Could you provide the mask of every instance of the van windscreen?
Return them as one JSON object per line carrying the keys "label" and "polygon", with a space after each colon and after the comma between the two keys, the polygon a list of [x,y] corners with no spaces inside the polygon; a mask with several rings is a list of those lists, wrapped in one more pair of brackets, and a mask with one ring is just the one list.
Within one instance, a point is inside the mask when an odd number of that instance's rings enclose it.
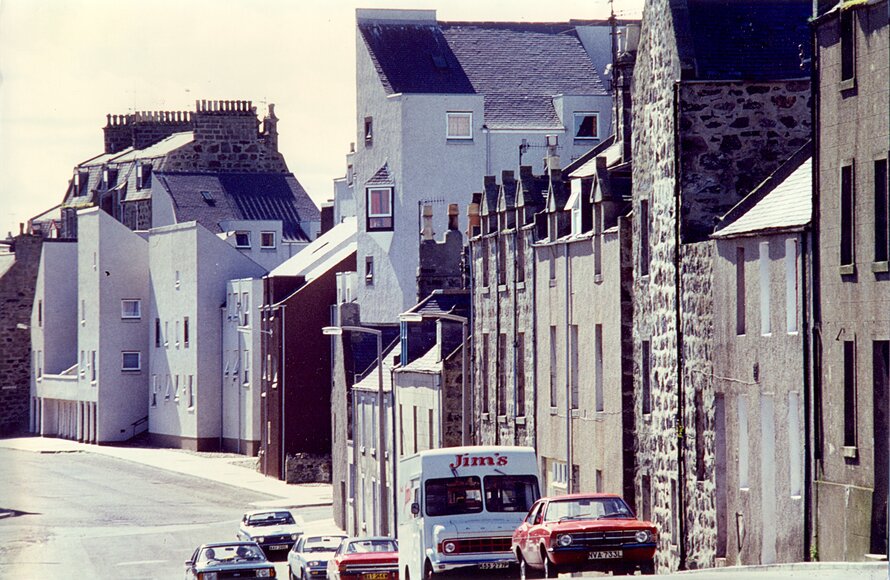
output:
{"label": "van windscreen", "polygon": [[478,513],[482,511],[482,492],[480,478],[473,476],[465,477],[428,479],[425,484],[425,493],[426,515],[432,516],[457,515],[471,513]]}
{"label": "van windscreen", "polygon": [[531,475],[505,475],[501,476],[484,476],[486,511],[491,512],[519,512],[526,513],[539,497],[538,482],[536,477]]}

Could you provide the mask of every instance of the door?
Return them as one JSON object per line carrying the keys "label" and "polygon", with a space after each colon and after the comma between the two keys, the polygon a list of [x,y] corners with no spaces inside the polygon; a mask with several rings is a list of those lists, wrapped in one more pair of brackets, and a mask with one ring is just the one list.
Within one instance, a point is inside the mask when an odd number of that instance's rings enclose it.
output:
{"label": "door", "polygon": [[540,507],[541,503],[539,502],[532,506],[527,516],[522,523],[517,529],[515,533],[515,543],[523,558],[527,561],[532,561],[529,554],[528,535]]}

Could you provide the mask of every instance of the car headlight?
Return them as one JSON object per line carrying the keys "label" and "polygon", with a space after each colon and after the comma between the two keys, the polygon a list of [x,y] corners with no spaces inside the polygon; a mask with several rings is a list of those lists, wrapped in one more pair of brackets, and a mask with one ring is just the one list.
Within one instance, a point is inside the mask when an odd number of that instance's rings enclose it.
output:
{"label": "car headlight", "polygon": [[321,561],[309,561],[307,565],[310,567],[315,567],[323,565],[323,562]]}
{"label": "car headlight", "polygon": [[265,538],[261,536],[254,539],[258,543],[263,543],[265,539]]}
{"label": "car headlight", "polygon": [[206,572],[202,573],[198,573],[198,579],[201,580],[217,580],[217,573],[215,572]]}
{"label": "car headlight", "polygon": [[651,537],[650,531],[645,530],[640,530],[635,533],[635,538],[638,543],[645,543],[649,541]]}
{"label": "car headlight", "polygon": [[450,554],[455,552],[456,550],[456,544],[453,542],[448,541],[443,544],[443,548],[444,552]]}
{"label": "car headlight", "polygon": [[292,534],[291,537],[292,540],[295,541],[298,539],[299,535],[297,534]]}
{"label": "car headlight", "polygon": [[557,536],[557,542],[561,547],[566,547],[572,544],[573,539],[570,534],[561,534]]}
{"label": "car headlight", "polygon": [[273,574],[273,570],[266,568],[262,569],[256,570],[256,577],[271,577],[275,574]]}

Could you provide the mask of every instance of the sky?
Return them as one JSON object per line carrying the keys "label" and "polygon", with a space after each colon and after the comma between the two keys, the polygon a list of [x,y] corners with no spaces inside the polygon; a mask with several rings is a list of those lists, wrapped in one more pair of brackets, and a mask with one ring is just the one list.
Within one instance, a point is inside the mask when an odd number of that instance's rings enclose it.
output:
{"label": "sky", "polygon": [[[60,203],[75,165],[103,152],[106,115],[158,110],[194,110],[195,100],[252,100],[261,117],[272,102],[279,120],[279,148],[290,169],[317,203],[332,197],[334,179],[345,174],[345,155],[356,138],[355,103],[355,11],[356,7],[436,9],[438,18],[447,21],[557,21],[608,18],[609,0],[363,0],[151,0],[0,0],[0,239],[18,232],[18,224]],[[639,18],[643,0],[615,0],[616,14]]]}

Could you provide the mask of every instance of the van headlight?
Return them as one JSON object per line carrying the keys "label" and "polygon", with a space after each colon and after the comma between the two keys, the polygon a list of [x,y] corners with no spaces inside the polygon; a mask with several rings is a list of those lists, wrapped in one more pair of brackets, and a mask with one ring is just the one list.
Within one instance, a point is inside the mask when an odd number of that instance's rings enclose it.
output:
{"label": "van headlight", "polygon": [[297,534],[292,534],[291,537],[292,540],[296,541],[299,537],[299,535]]}
{"label": "van headlight", "polygon": [[651,537],[650,531],[645,530],[641,530],[636,532],[635,536],[635,540],[639,543],[645,543],[649,541]]}
{"label": "van headlight", "polygon": [[274,570],[268,569],[260,569],[256,571],[256,577],[274,577]]}
{"label": "van headlight", "polygon": [[453,554],[456,550],[456,545],[454,542],[448,541],[443,544],[443,551],[448,554]]}
{"label": "van headlight", "polygon": [[557,536],[557,542],[559,546],[566,547],[572,544],[573,539],[570,534],[561,534]]}
{"label": "van headlight", "polygon": [[263,543],[265,539],[265,538],[261,536],[254,539],[258,543]]}

